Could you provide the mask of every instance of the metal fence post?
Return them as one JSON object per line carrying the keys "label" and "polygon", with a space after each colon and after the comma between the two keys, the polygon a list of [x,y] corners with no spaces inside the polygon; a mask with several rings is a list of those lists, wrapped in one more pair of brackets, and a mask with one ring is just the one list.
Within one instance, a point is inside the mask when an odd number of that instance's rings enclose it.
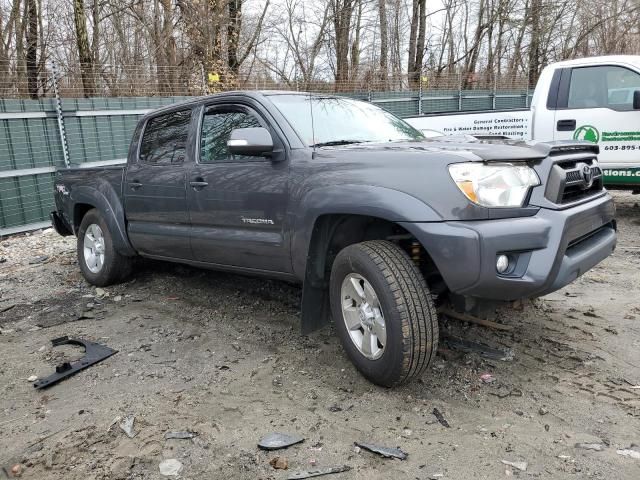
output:
{"label": "metal fence post", "polygon": [[55,62],[52,61],[52,76],[56,107],[56,111],[58,127],[63,154],[63,158],[66,168],[70,168],[70,160],[67,140],[62,109],[62,101],[59,94],[58,81],[58,76]]}
{"label": "metal fence post", "polygon": [[204,67],[202,63],[200,63],[201,74],[202,86],[202,92],[203,96],[206,96],[208,92],[207,91],[207,85]]}
{"label": "metal fence post", "polygon": [[459,79],[458,84],[458,111],[462,111],[463,104],[462,91],[462,75],[460,72],[458,75]]}
{"label": "metal fence post", "polygon": [[497,76],[494,76],[493,88],[492,99],[492,110],[496,110],[496,105],[497,85]]}
{"label": "metal fence post", "polygon": [[422,69],[421,67],[419,74],[419,80],[418,101],[418,115],[422,115],[422,110],[423,86]]}

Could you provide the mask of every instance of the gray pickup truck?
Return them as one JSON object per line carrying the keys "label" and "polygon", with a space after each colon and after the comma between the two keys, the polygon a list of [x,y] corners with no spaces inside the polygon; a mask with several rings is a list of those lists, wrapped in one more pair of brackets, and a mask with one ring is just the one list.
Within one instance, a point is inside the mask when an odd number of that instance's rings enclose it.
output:
{"label": "gray pickup truck", "polygon": [[612,253],[617,242],[613,200],[603,187],[597,145],[585,142],[532,143],[451,137],[432,142],[402,120],[369,103],[339,97],[285,92],[232,92],[181,103],[149,113],[141,119],[133,136],[126,166],[59,170],[55,177],[55,209],[51,221],[60,235],[76,235],[79,266],[88,282],[101,287],[121,281],[131,273],[133,258],[139,256],[302,283],[302,331],[310,332],[332,319],[346,352],[363,375],[378,385],[392,386],[419,376],[429,365],[437,350],[438,326],[436,303],[446,299],[466,308],[484,301],[507,301],[541,296],[565,286]]}

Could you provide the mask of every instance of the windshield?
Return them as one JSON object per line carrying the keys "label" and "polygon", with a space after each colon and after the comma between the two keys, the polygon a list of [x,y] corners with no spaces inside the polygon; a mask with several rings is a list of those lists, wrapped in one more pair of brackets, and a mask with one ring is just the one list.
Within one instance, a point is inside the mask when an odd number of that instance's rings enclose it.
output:
{"label": "windshield", "polygon": [[[314,96],[294,94],[289,94],[269,96],[271,100],[306,144],[319,146],[366,142],[384,142],[402,140],[424,139],[420,132],[399,118],[372,104],[345,98]],[[311,112],[313,112],[313,130],[311,119]]]}

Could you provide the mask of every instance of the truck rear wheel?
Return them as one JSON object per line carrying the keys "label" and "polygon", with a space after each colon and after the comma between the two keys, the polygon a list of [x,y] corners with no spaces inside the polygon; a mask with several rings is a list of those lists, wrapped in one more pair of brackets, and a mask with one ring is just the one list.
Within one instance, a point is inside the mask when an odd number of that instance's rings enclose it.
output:
{"label": "truck rear wheel", "polygon": [[90,284],[98,286],[105,286],[120,282],[130,274],[132,265],[132,259],[119,254],[114,248],[111,234],[106,223],[97,209],[92,209],[87,212],[83,218],[77,234],[77,256],[81,271],[84,277]]}
{"label": "truck rear wheel", "polygon": [[430,364],[437,350],[438,334],[438,319],[427,285],[421,273],[405,252],[401,248],[389,241],[367,241],[346,247],[337,255],[332,268],[330,286],[331,311],[337,330],[346,353],[359,371],[374,384],[391,387],[419,377]]}

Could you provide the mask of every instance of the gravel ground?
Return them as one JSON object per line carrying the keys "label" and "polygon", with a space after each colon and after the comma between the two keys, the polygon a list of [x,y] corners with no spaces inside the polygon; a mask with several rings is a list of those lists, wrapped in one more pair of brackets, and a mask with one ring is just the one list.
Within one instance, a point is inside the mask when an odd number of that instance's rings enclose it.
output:
{"label": "gravel ground", "polygon": [[[182,464],[181,478],[283,479],[294,471],[347,464],[352,470],[325,478],[372,479],[569,478],[640,479],[640,448],[640,230],[639,197],[618,193],[619,245],[615,254],[569,287],[531,303],[497,313],[497,321],[513,327],[512,331],[501,331],[451,320],[442,322],[442,333],[513,351],[513,360],[499,361],[442,347],[434,364],[421,380],[394,390],[375,387],[360,376],[346,358],[331,327],[304,338],[299,333],[300,288],[284,283],[204,271],[178,265],[143,262],[128,283],[104,289],[91,288],[82,278],[76,264],[74,238],[63,239],[50,230],[0,240],[0,447],[0,475],[37,479],[159,479],[161,461],[174,458]],[[83,355],[74,347],[51,348],[49,340],[65,335],[96,341],[118,350],[116,355],[44,391],[35,391],[28,378],[45,376],[60,362]],[[274,430],[304,436],[304,443],[276,452],[263,452],[255,445],[261,436]],[[385,459],[353,446],[355,441],[400,448],[409,454],[405,461]],[[134,437],[130,439],[118,424],[128,416],[135,416]],[[189,431],[198,434],[190,439],[164,439],[167,431]],[[279,455],[278,467],[288,463],[288,471],[276,470],[269,462]],[[432,412],[438,409],[450,427],[443,426]],[[522,462],[526,465],[509,466],[501,461]]]}

